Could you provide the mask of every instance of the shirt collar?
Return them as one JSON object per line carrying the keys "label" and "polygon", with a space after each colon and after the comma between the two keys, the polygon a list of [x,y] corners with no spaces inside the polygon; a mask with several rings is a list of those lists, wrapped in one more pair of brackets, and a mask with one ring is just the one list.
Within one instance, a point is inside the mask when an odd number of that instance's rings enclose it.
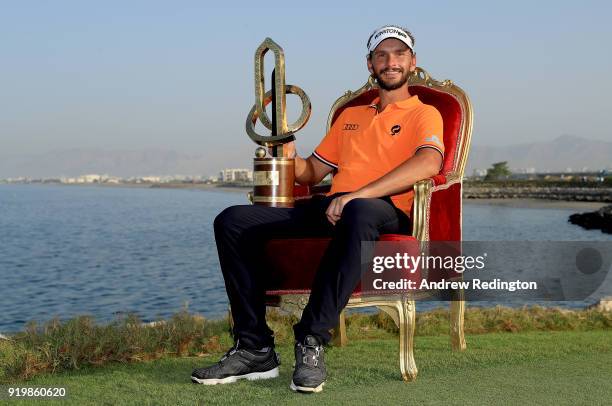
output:
{"label": "shirt collar", "polygon": [[[413,95],[406,99],[393,103],[389,104],[385,110],[389,111],[397,109],[408,109],[414,107],[419,101],[418,95]],[[369,106],[370,107],[376,109],[380,101],[380,97],[376,97]]]}

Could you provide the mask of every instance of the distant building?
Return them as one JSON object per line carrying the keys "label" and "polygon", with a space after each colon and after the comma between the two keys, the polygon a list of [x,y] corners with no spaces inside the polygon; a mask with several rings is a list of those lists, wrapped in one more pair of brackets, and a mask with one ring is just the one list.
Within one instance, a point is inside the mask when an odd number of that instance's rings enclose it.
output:
{"label": "distant building", "polygon": [[487,172],[487,169],[482,169],[478,168],[473,170],[473,176],[476,177],[482,177],[486,176]]}
{"label": "distant building", "polygon": [[220,182],[248,182],[252,181],[253,177],[252,170],[240,168],[227,168],[229,169],[224,169],[220,172],[219,177]]}
{"label": "distant building", "polygon": [[536,169],[533,167],[530,167],[526,168],[517,168],[513,169],[513,173],[518,174],[536,174]]}
{"label": "distant building", "polygon": [[87,174],[81,176],[76,179],[76,183],[98,183],[102,180],[102,176],[97,174]]}
{"label": "distant building", "polygon": [[76,178],[68,177],[61,177],[60,180],[61,183],[68,184],[72,184],[76,183]]}

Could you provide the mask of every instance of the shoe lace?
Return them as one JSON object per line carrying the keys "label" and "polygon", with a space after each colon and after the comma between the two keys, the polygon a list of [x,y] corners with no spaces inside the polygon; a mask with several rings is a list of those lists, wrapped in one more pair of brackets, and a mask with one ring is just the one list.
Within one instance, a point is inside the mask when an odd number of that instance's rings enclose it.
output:
{"label": "shoe lace", "polygon": [[322,346],[299,344],[301,348],[302,356],[302,361],[305,365],[317,367],[319,362],[320,355],[323,350]]}
{"label": "shoe lace", "polygon": [[234,345],[234,346],[231,347],[219,361],[218,363],[219,365],[223,365],[223,363],[226,359],[234,354],[238,351],[239,342],[239,338]]}

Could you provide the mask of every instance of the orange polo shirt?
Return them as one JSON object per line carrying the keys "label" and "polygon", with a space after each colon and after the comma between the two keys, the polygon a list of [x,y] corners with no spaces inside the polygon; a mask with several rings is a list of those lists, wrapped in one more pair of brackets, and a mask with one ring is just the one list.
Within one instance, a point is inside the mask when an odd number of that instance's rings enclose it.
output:
{"label": "orange polo shirt", "polygon": [[[399,102],[390,104],[381,113],[377,112],[378,99],[374,100],[373,104],[346,108],[335,121],[330,130],[313,153],[316,158],[338,170],[332,180],[331,194],[341,192],[353,192],[383,176],[411,157],[421,148],[433,148],[444,155],[443,132],[443,124],[441,114],[432,106],[423,104],[416,95]],[[392,196],[395,206],[410,216],[414,193],[412,189],[404,193]]]}

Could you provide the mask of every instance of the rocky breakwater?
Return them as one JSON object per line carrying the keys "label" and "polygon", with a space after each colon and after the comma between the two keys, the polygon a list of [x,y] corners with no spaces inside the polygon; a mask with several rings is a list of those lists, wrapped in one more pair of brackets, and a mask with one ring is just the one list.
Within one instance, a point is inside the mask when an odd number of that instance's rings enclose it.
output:
{"label": "rocky breakwater", "polygon": [[612,205],[608,205],[594,212],[580,213],[570,215],[569,220],[570,223],[578,225],[586,229],[601,229],[602,232],[612,234]]}
{"label": "rocky breakwater", "polygon": [[569,187],[543,186],[492,186],[464,185],[463,197],[469,199],[501,199],[524,198],[570,201],[603,202],[608,202],[612,203],[612,188],[606,187],[591,188]]}

